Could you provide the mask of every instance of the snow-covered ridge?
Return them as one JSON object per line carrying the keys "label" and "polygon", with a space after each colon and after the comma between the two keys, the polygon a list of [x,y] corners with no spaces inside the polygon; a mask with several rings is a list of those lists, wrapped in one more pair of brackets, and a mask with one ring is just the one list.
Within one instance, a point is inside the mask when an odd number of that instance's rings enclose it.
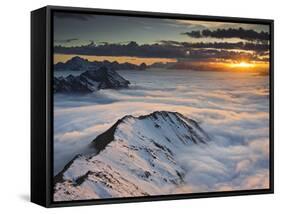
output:
{"label": "snow-covered ridge", "polygon": [[207,143],[209,139],[208,135],[204,131],[194,120],[188,118],[177,112],[157,111],[147,115],[136,117],[130,115],[118,120],[113,126],[93,140],[92,144],[97,149],[97,153],[90,155],[78,155],[70,162],[65,167],[54,179],[55,185],[54,201],[69,200],[80,200],[94,198],[100,198],[123,197],[153,195],[168,194],[177,187],[183,184],[186,173],[183,167],[177,162],[176,157],[179,152],[190,145],[199,144],[203,145]]}
{"label": "snow-covered ridge", "polygon": [[130,83],[129,81],[125,79],[121,76],[114,70],[104,66],[94,70],[89,70],[84,72],[78,76],[69,75],[66,77],[54,77],[54,82],[53,86],[54,90],[54,93],[88,93],[102,89],[110,89],[127,88]]}
{"label": "snow-covered ridge", "polygon": [[[137,126],[138,132],[134,136],[139,138],[139,139],[143,140],[139,134],[142,130],[144,134],[148,132],[148,131],[152,131],[160,135],[156,137],[163,137],[163,132],[167,135],[164,139],[160,139],[172,143],[168,136],[171,134],[176,134],[176,138],[182,143],[205,143],[208,139],[207,135],[194,120],[185,117],[181,114],[176,112],[157,111],[150,114],[142,116],[136,117],[130,115],[126,116],[119,120],[110,128],[102,134],[98,136],[92,142],[95,148],[99,151],[105,148],[107,144],[113,141],[117,137],[120,130],[124,132],[123,128],[127,125]],[[130,127],[127,128],[131,129]],[[117,136],[114,135],[117,134]]]}

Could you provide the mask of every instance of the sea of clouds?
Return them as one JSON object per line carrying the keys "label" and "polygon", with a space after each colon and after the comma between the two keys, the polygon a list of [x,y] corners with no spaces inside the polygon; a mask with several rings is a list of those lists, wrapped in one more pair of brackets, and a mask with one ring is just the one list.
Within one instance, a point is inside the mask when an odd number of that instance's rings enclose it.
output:
{"label": "sea of clouds", "polygon": [[181,154],[177,154],[178,161],[184,166],[187,173],[185,178],[186,184],[178,187],[180,189],[171,189],[170,192],[195,192],[252,189],[269,188],[269,81],[268,76],[261,76],[251,73],[174,71],[162,70],[154,71],[120,71],[119,73],[131,82],[130,89],[114,90],[101,90],[92,94],[76,96],[56,94],[54,98],[54,174],[58,173],[76,154],[83,154],[96,152],[89,145],[92,140],[107,129],[119,119],[126,115],[138,116],[161,110],[176,111],[199,122],[200,126],[210,135],[211,141],[206,145],[190,145]]}

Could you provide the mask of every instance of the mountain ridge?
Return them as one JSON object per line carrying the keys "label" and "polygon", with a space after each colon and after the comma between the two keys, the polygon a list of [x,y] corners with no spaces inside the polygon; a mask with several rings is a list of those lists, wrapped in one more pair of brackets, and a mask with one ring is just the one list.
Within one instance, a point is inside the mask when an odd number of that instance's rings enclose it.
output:
{"label": "mountain ridge", "polygon": [[[210,139],[209,138],[204,132],[198,124],[193,120],[185,117],[181,114],[177,112],[157,111],[151,113],[146,115],[142,115],[138,117],[133,116],[131,115],[127,115],[118,120],[118,121],[107,130],[92,141],[92,144],[94,144],[94,147],[99,151],[105,148],[105,146],[109,143],[114,140],[114,136],[115,131],[119,124],[124,123],[125,120],[129,118],[137,119],[142,120],[147,118],[151,118],[157,119],[157,116],[160,116],[169,117],[169,113],[170,114],[176,115],[177,119],[184,118],[194,125],[202,133],[204,133],[205,140],[204,140],[196,135],[196,139],[192,136],[195,143],[206,143],[206,141]],[[154,125],[158,128],[161,127],[157,124]]]}
{"label": "mountain ridge", "polygon": [[102,89],[113,89],[128,88],[130,82],[121,76],[114,70],[110,68],[104,66],[94,70],[88,70],[82,73],[78,76],[69,75],[66,77],[54,77],[53,87],[54,93],[90,93]]}
{"label": "mountain ridge", "polygon": [[108,129],[94,139],[91,143],[97,150],[97,153],[92,155],[77,155],[54,179],[55,183],[54,196],[56,201],[65,200],[77,200],[93,198],[128,197],[163,194],[167,194],[175,188],[184,183],[186,172],[183,166],[177,160],[177,154],[187,147],[194,145],[205,145],[210,139],[208,135],[199,125],[196,121],[192,120],[177,112],[157,111],[146,115],[136,117],[128,114],[120,119]]}
{"label": "mountain ridge", "polygon": [[134,64],[126,62],[124,63],[119,63],[116,61],[111,62],[107,60],[101,61],[90,61],[87,59],[77,56],[75,56],[65,62],[59,62],[55,64],[54,65],[54,70],[57,71],[70,71],[68,70],[75,71],[83,71],[91,69],[97,69],[101,67],[105,66],[111,69],[118,70],[144,70],[148,67],[144,62],[139,65]]}

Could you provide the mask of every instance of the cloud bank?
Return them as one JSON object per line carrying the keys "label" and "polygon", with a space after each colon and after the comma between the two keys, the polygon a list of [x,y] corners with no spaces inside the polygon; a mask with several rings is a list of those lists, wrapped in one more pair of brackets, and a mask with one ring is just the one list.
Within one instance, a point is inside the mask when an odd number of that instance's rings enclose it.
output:
{"label": "cloud bank", "polygon": [[247,30],[240,27],[241,28],[236,28],[220,29],[212,30],[206,29],[199,31],[195,31],[185,32],[181,34],[187,35],[193,38],[208,38],[208,37],[221,39],[230,38],[237,38],[252,41],[268,42],[269,40],[269,33],[264,31],[258,32],[254,30],[250,29]]}
{"label": "cloud bank", "polygon": [[92,55],[99,56],[126,56],[154,58],[168,58],[179,59],[194,60],[215,59],[219,60],[230,59],[228,60],[237,59],[246,59],[254,61],[268,61],[267,57],[262,57],[263,55],[268,56],[269,46],[268,44],[245,43],[241,42],[229,43],[230,42],[215,43],[196,43],[180,42],[168,40],[162,40],[157,43],[140,45],[133,41],[126,44],[114,43],[102,43],[98,45],[92,42],[87,45],[69,47],[59,46],[54,46],[54,52],[60,54]]}
{"label": "cloud bank", "polygon": [[[55,119],[54,123],[55,129],[55,170],[58,171],[78,153],[84,153],[91,152],[88,147],[89,142],[103,132],[124,115],[131,114],[137,116],[150,113],[157,110],[176,111],[199,122],[202,128],[211,135],[212,141],[206,146],[195,145],[186,148],[182,153],[177,155],[178,161],[182,162],[186,169],[185,185],[180,186],[176,189],[170,189],[170,193],[180,193],[269,188],[269,132],[268,128],[269,118],[268,77],[242,73],[238,74],[226,73],[186,72],[180,72],[176,75],[164,71],[160,71],[146,75],[140,72],[124,72],[120,74],[133,83],[131,89],[119,90],[103,90],[95,94],[80,97],[60,95],[64,97],[55,96]],[[208,78],[208,84],[205,83]]]}

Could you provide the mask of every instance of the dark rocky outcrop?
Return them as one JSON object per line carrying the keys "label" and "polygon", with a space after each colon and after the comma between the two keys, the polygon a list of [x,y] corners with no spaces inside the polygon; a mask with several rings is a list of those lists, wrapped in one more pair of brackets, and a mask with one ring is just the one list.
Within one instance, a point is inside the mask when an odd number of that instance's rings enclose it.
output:
{"label": "dark rocky outcrop", "polygon": [[122,77],[114,70],[104,66],[98,69],[94,70],[88,70],[77,76],[70,75],[66,77],[54,77],[53,87],[54,93],[90,93],[102,89],[113,89],[126,88],[129,86],[130,82]]}

